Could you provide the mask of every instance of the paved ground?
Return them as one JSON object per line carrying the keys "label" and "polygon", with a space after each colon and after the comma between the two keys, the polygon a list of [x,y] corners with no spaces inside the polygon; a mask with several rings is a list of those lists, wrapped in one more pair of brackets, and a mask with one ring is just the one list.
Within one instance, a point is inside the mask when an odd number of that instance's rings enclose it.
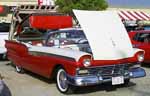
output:
{"label": "paved ground", "polygon": [[[24,74],[20,74],[16,73],[14,68],[11,66],[10,66],[8,61],[0,61],[0,73],[4,76],[4,80],[7,85],[11,91],[12,96],[65,96],[62,94],[56,89],[55,84],[56,83],[48,82],[50,81],[46,79],[36,75],[29,72],[27,72]],[[150,67],[144,67],[146,66],[142,67],[146,70],[147,74],[147,76],[143,78],[131,80],[131,84],[130,82],[129,86],[124,87],[122,86],[113,86],[113,87],[107,84],[103,85],[88,87],[79,88],[75,93],[70,96],[150,96]]]}

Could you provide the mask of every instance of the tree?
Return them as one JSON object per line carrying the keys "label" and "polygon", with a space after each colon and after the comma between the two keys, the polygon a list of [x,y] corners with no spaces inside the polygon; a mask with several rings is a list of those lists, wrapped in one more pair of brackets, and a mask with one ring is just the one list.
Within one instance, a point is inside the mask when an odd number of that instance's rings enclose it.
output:
{"label": "tree", "polygon": [[60,12],[67,13],[71,15],[73,15],[72,10],[73,9],[88,10],[105,10],[108,6],[107,2],[104,0],[56,0],[55,4],[56,2],[56,5],[60,6],[58,8],[59,13]]}

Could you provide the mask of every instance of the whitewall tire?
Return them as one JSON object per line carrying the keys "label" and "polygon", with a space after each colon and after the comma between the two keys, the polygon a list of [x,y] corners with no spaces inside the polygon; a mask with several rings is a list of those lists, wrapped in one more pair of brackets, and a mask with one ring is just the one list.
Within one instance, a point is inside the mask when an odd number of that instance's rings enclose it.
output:
{"label": "whitewall tire", "polygon": [[16,65],[15,68],[16,68],[16,72],[21,73],[25,72],[24,71],[22,68],[22,67]]}
{"label": "whitewall tire", "polygon": [[69,84],[68,85],[67,79],[67,75],[64,69],[63,68],[59,68],[57,71],[56,79],[56,83],[58,90],[62,93],[71,94],[73,91],[73,86]]}

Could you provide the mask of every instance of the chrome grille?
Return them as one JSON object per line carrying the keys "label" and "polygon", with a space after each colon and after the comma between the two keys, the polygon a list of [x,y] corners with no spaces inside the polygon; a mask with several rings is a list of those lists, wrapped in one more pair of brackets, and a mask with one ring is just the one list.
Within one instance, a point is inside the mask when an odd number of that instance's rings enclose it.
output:
{"label": "chrome grille", "polygon": [[89,68],[88,71],[89,69],[89,74],[94,75],[102,76],[104,78],[115,76],[122,76],[120,75],[124,76],[128,74],[124,74],[127,73],[129,69],[129,65],[127,64],[119,64],[121,65],[117,65],[107,66],[101,67]]}

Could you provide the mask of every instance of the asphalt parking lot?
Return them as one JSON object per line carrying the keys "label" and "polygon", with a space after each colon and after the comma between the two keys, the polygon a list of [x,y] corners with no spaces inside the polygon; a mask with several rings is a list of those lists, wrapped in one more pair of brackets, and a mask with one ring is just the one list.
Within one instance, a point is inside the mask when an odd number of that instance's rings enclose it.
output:
{"label": "asphalt parking lot", "polygon": [[[59,92],[55,86],[55,83],[47,79],[41,77],[30,72],[26,72],[25,74],[18,74],[15,70],[9,63],[9,61],[0,61],[0,72],[4,78],[4,81],[9,88],[11,92],[12,96],[65,96]],[[146,70],[147,76],[143,78],[133,79],[131,81],[129,85],[127,86],[112,86],[108,84],[104,84],[96,86],[86,87],[82,87],[77,89],[74,94],[71,94],[71,96],[150,96],[150,67],[145,65],[142,67]]]}

